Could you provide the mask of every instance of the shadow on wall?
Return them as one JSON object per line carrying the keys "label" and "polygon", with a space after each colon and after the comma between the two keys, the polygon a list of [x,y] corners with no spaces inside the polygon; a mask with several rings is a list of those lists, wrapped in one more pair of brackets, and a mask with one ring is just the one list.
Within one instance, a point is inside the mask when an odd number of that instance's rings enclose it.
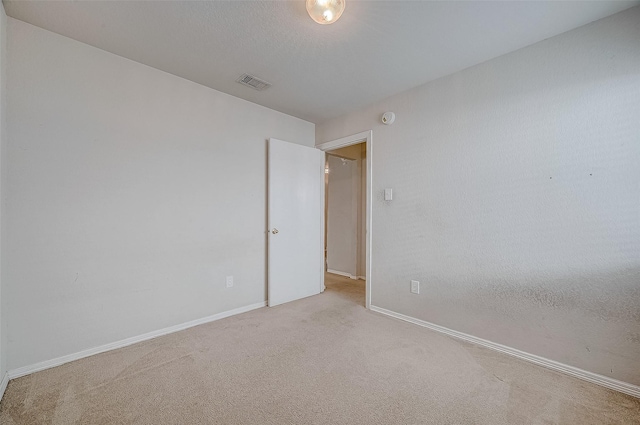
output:
{"label": "shadow on wall", "polygon": [[[446,323],[447,327],[577,367],[640,386],[640,280],[640,267],[635,267],[559,276],[538,276],[522,275],[508,279],[475,276],[459,280],[434,276],[421,278],[428,283],[435,301],[425,300],[423,315],[415,312],[415,316],[437,324]],[[474,317],[473,323],[468,322],[469,317]]]}
{"label": "shadow on wall", "polygon": [[539,278],[523,277],[521,281],[491,280],[475,285],[474,290],[476,302],[484,304],[488,308],[501,309],[503,313],[517,314],[520,306],[529,305],[546,308],[569,311],[578,310],[603,321],[612,321],[636,324],[636,341],[640,342],[640,267],[563,276]]}

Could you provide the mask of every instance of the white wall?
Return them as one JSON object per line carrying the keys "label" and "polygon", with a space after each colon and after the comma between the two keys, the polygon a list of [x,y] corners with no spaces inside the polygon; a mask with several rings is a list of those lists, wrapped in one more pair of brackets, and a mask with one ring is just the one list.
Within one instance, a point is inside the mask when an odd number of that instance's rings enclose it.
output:
{"label": "white wall", "polygon": [[[351,175],[349,184],[354,185],[345,196],[349,197],[351,208],[355,208],[356,219],[349,216],[350,223],[340,223],[341,231],[355,232],[355,243],[351,240],[346,244],[335,237],[328,237],[328,257],[332,256],[344,264],[346,259],[344,251],[348,249],[349,257],[352,253],[351,248],[346,248],[346,245],[356,245],[355,259],[349,258],[349,268],[353,267],[351,262],[355,261],[355,272],[347,272],[362,279],[366,276],[366,164],[366,143],[360,143],[333,150],[330,153],[347,158],[354,159],[356,164],[355,175]],[[346,272],[348,267],[336,268],[329,265],[330,269]],[[346,202],[338,196],[338,200],[333,200],[332,204]],[[329,208],[329,195],[325,206]],[[328,180],[331,181],[332,174],[328,174]],[[327,229],[328,233],[337,229]],[[327,192],[331,189],[327,186]]]}
{"label": "white wall", "polygon": [[[633,384],[640,383],[640,127],[640,6],[373,104],[363,110],[316,126],[317,144],[373,128],[373,237],[372,304],[397,312]],[[398,115],[394,124],[386,127],[378,123],[382,113],[391,109]],[[409,279],[422,282],[421,295],[410,294]],[[394,188],[394,201],[383,202],[383,188]]]}
{"label": "white wall", "polygon": [[358,251],[357,274],[359,278],[366,278],[366,231],[367,219],[366,215],[367,211],[367,202],[366,198],[367,184],[367,177],[366,142],[360,144],[359,175],[360,191],[359,189],[358,216]]}
{"label": "white wall", "polygon": [[327,219],[327,266],[329,270],[348,274],[353,277],[357,277],[358,231],[359,168],[357,159],[344,161],[338,157],[329,155],[328,162],[329,166],[327,206],[328,210]]}
{"label": "white wall", "polygon": [[[5,291],[9,337],[9,369],[16,368],[266,300],[266,140],[271,137],[313,146],[315,125],[219,92],[10,18],[8,22],[8,127],[7,238]],[[235,275],[235,288],[225,288],[226,275]]]}
{"label": "white wall", "polygon": [[[5,173],[6,173],[5,158],[7,138],[6,133],[6,47],[6,34],[7,18],[4,10],[4,6],[0,2],[0,383],[7,371],[7,321],[5,318],[6,312],[5,299],[2,295],[4,291],[4,281],[3,276],[5,272],[4,252],[5,246],[4,240],[5,234],[4,226],[6,202],[5,201],[5,191],[4,187],[6,182]],[[2,390],[0,386],[0,398],[2,395]]]}

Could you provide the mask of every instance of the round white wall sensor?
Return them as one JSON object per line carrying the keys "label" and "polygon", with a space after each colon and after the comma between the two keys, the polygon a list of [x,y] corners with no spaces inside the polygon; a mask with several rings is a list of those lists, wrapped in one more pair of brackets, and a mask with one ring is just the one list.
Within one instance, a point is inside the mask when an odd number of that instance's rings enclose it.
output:
{"label": "round white wall sensor", "polygon": [[395,120],[395,113],[391,112],[385,112],[382,116],[382,120],[381,120],[383,124],[388,125],[392,124]]}

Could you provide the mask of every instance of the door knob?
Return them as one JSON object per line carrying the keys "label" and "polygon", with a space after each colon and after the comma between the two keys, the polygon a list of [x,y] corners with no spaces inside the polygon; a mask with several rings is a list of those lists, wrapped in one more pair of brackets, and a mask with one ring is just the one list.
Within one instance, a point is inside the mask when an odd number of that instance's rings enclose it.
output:
{"label": "door knob", "polygon": [[277,228],[273,228],[272,232],[271,230],[272,234],[277,234],[279,232]]}

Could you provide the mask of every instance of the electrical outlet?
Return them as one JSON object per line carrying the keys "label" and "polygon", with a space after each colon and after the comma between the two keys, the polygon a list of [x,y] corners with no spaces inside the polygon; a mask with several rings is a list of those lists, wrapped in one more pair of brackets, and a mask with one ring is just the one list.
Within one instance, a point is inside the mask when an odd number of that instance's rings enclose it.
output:
{"label": "electrical outlet", "polygon": [[233,276],[227,276],[226,279],[226,287],[229,288],[233,287],[234,285],[234,280]]}
{"label": "electrical outlet", "polygon": [[420,293],[420,282],[415,280],[411,280],[411,293],[418,294]]}

